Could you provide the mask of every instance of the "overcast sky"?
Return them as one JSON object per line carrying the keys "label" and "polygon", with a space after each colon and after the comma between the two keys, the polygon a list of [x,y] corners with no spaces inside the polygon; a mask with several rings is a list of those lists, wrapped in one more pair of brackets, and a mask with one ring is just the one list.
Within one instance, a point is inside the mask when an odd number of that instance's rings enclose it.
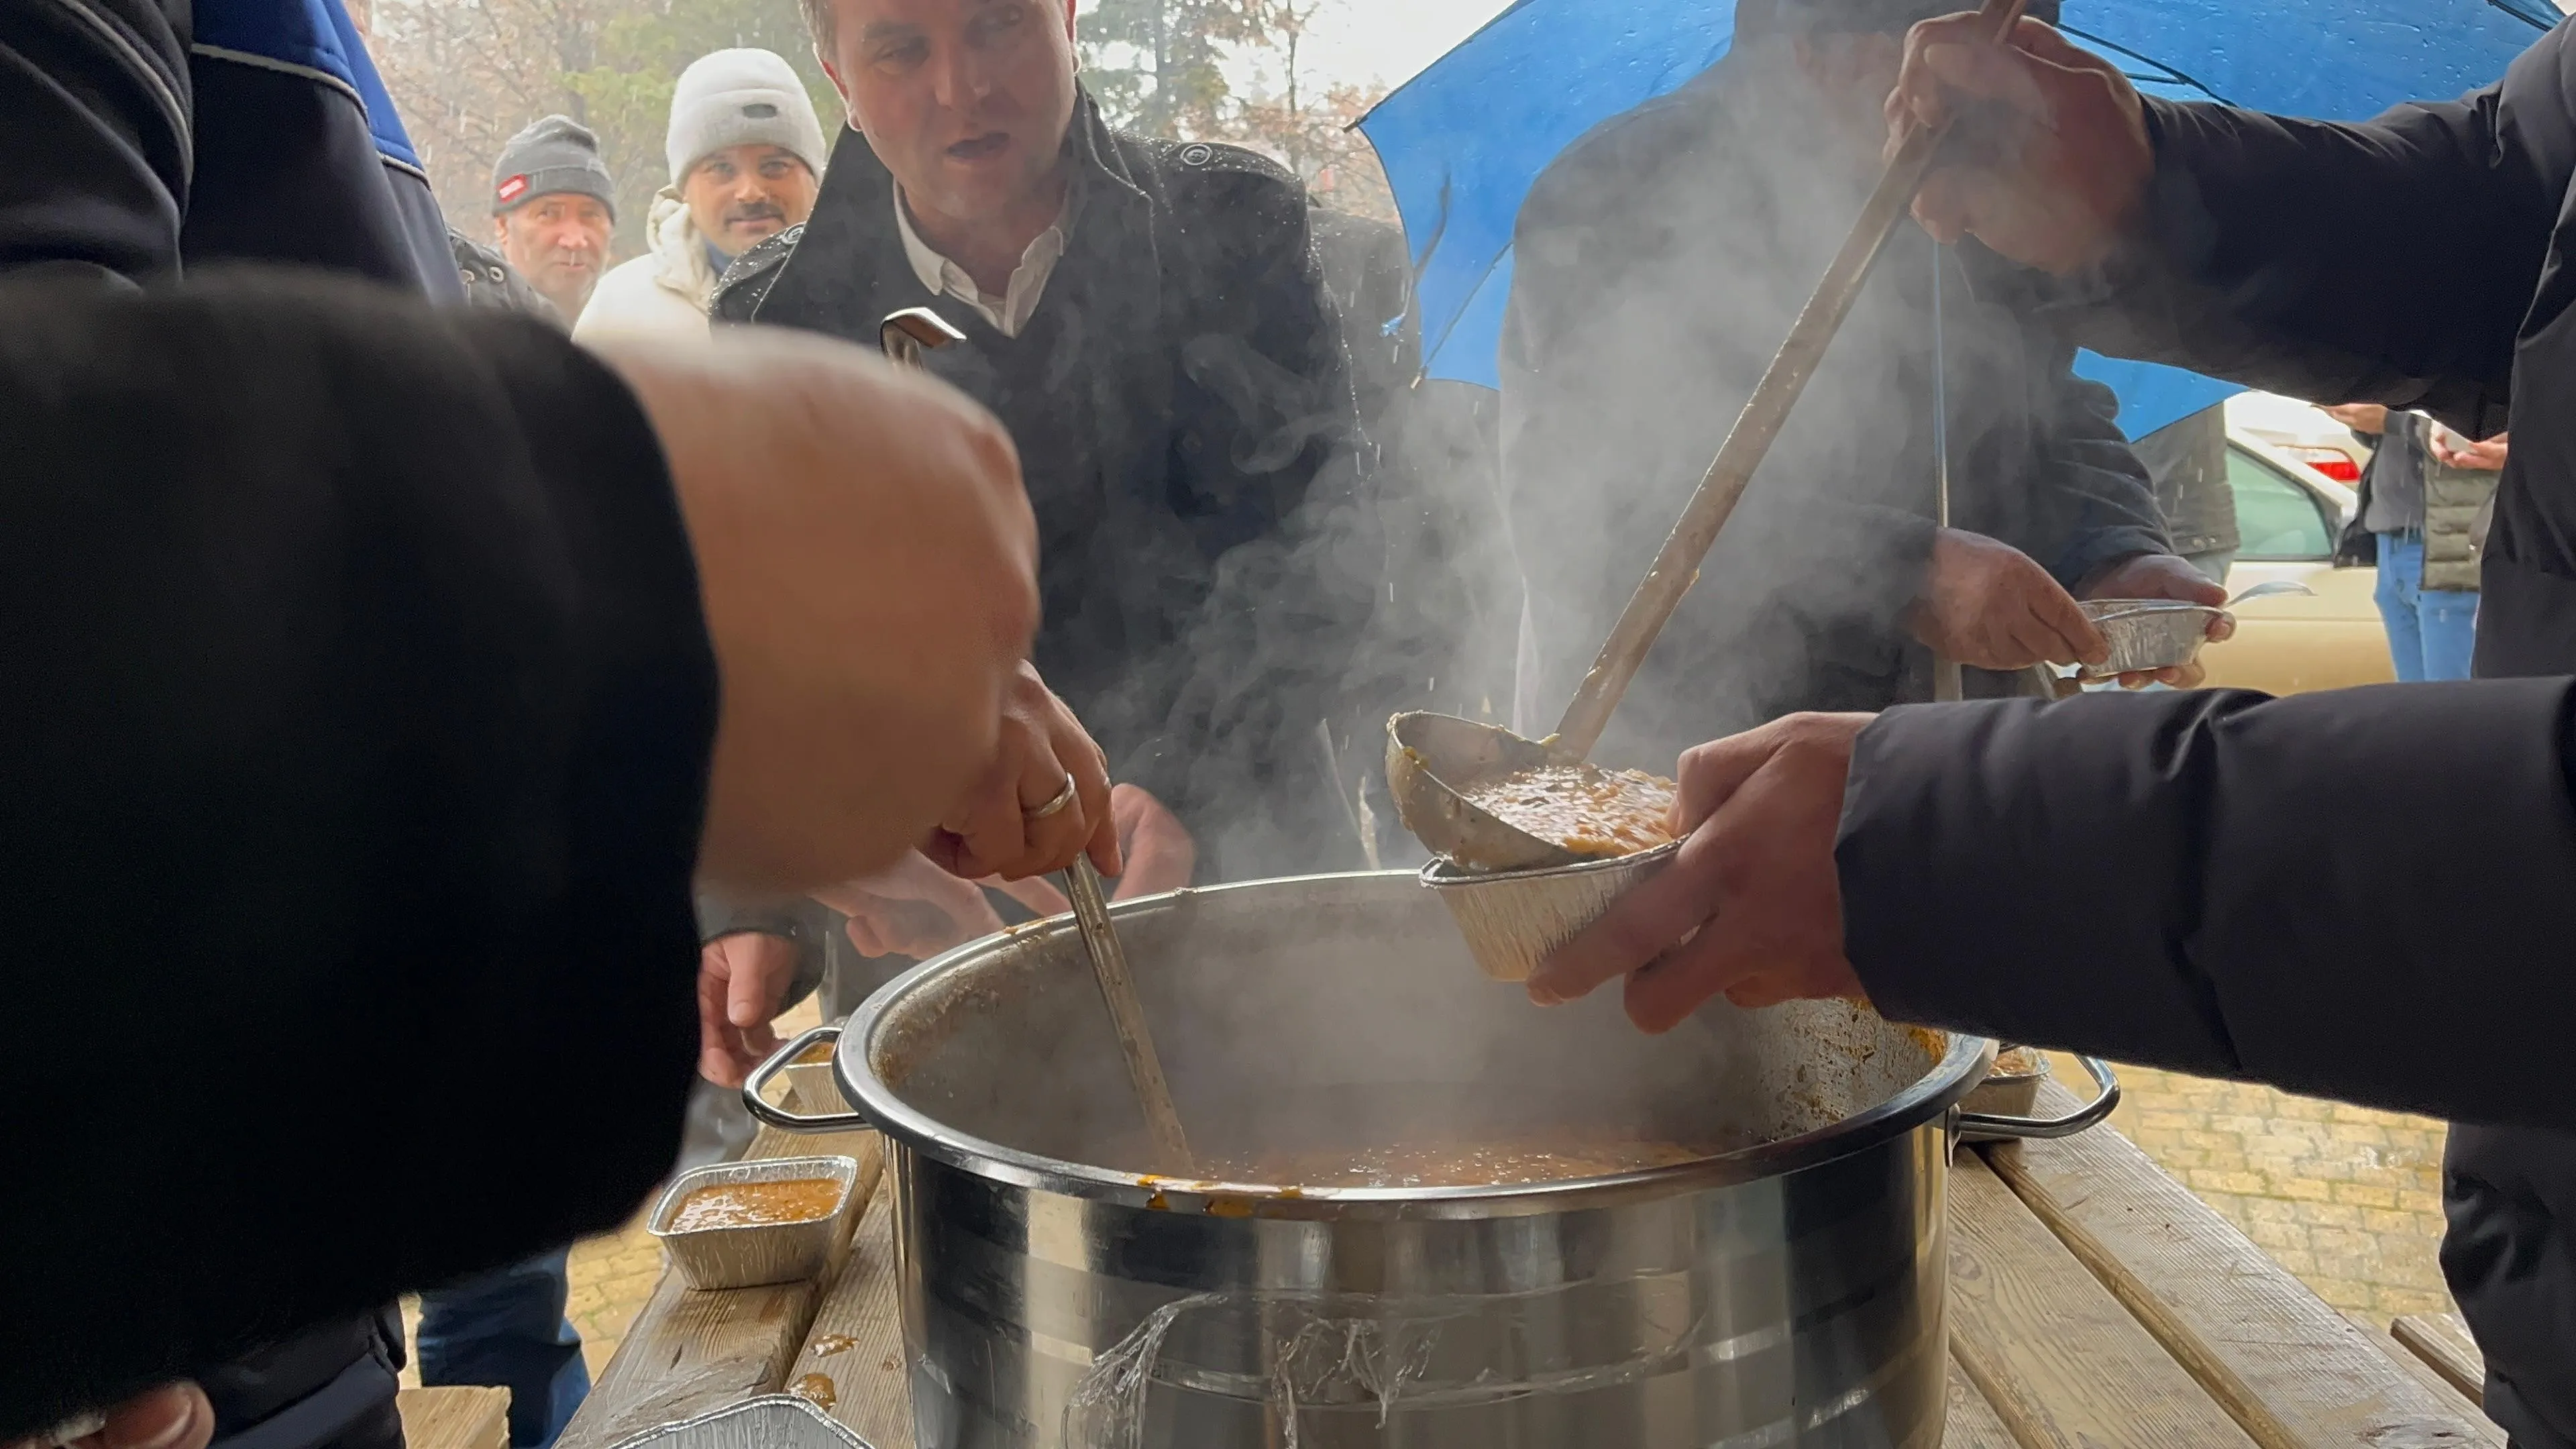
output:
{"label": "overcast sky", "polygon": [[1392,87],[1413,75],[1505,7],[1510,0],[1338,0],[1318,18],[1316,32],[1309,38],[1316,74],[1362,85],[1376,80]]}

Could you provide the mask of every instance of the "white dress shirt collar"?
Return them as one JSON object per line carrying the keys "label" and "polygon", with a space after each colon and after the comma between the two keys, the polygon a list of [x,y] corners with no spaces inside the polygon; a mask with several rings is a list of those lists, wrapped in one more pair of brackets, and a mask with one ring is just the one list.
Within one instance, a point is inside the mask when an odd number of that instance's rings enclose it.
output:
{"label": "white dress shirt collar", "polygon": [[951,297],[967,305],[1006,337],[1017,337],[1027,325],[1066,246],[1070,199],[1057,221],[1030,242],[1008,282],[1003,297],[987,296],[964,268],[931,247],[914,228],[898,182],[894,190],[893,202],[906,255],[918,279],[932,295]]}

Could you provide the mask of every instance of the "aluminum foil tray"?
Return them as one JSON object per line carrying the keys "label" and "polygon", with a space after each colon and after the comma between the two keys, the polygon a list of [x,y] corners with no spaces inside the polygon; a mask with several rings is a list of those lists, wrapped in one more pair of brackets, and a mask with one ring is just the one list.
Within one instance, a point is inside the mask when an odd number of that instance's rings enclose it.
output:
{"label": "aluminum foil tray", "polygon": [[2194,661],[2206,640],[2208,627],[2223,611],[2205,606],[2165,600],[2094,600],[2080,605],[2105,636],[2110,652],[2104,664],[2087,666],[2084,672],[2093,677],[2185,666]]}
{"label": "aluminum foil tray", "polygon": [[[847,1235],[856,1207],[857,1161],[847,1156],[815,1156],[721,1164],[692,1170],[675,1179],[653,1208],[647,1230],[664,1245],[672,1264],[691,1288],[703,1290],[747,1287],[813,1278],[821,1273]],[[840,1198],[833,1212],[823,1217],[798,1222],[676,1231],[670,1225],[684,1199],[694,1190],[712,1184],[784,1181],[825,1177],[840,1183]]]}
{"label": "aluminum foil tray", "polygon": [[1473,957],[1489,976],[1505,981],[1526,981],[1543,957],[1604,915],[1614,900],[1670,863],[1680,847],[1675,843],[1627,856],[1517,871],[1477,872],[1440,859],[1422,869],[1419,879],[1438,894],[1457,921]]}
{"label": "aluminum foil tray", "polygon": [[787,1393],[755,1397],[691,1419],[662,1424],[619,1442],[612,1449],[874,1449],[864,1438],[832,1419],[809,1401]]}

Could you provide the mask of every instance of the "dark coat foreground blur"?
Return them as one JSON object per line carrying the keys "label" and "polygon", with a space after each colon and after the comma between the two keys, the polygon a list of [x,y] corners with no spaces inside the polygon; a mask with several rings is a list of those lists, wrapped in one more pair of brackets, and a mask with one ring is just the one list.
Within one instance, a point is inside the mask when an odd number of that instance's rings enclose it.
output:
{"label": "dark coat foreground blur", "polygon": [[[1553,723],[1876,181],[1875,156],[1835,157],[1783,44],[1746,45],[1683,89],[1602,125],[1567,150],[1536,183],[1519,219],[1503,353],[1503,478],[1515,544],[1529,591],[1537,676],[1523,697]],[[1685,747],[1799,708],[1869,708],[1928,695],[1928,656],[1905,637],[1898,618],[1918,594],[1935,531],[1935,372],[1946,372],[1954,525],[2022,548],[2071,590],[2113,559],[2167,548],[2147,479],[2112,421],[2112,395],[2071,375],[2072,348],[2040,323],[1971,297],[1954,258],[1908,224],[1890,242],[1866,291],[1611,725],[1603,758],[1666,771]],[[1934,352],[1937,266],[1944,348]]]}
{"label": "dark coat foreground blur", "polygon": [[[2145,103],[2159,158],[2145,239],[2075,287],[2001,270],[1981,284],[2056,302],[2089,343],[2295,396],[2422,409],[2469,437],[2514,434],[2485,555],[2475,671],[2503,683],[2352,690],[2269,703],[2236,693],[1893,715],[1862,740],[1841,850],[1850,951],[1876,1001],[1922,1018],[2199,1073],[2243,1077],[2455,1119],[2446,1165],[2444,1270],[2487,1359],[2486,1407],[2523,1449],[2576,1447],[2576,1137],[2576,1075],[2569,1071],[2576,931],[2576,692],[2576,481],[2576,258],[2562,229],[2576,199],[2576,44],[2563,24],[2518,60],[2501,83],[2454,103],[2403,106],[2366,125],[2322,124],[2212,106]],[[2441,215],[2441,226],[2338,226],[2331,217]]]}
{"label": "dark coat foreground blur", "polygon": [[443,221],[402,126],[343,8],[320,0],[55,0],[0,6],[0,208],[0,269],[38,265],[146,278],[226,260],[295,263],[388,282],[449,302],[463,297]]}
{"label": "dark coat foreground blur", "polygon": [[[0,975],[0,1246],[0,1442],[175,1375],[208,1370],[282,1334],[616,1225],[671,1163],[694,1060],[696,935],[688,904],[717,699],[691,553],[654,435],[623,383],[546,324],[472,309],[433,311],[377,289],[198,284],[154,297],[14,281],[0,294],[0,670],[23,682],[0,738],[0,921],[11,955]],[[566,1134],[533,1117],[515,1063],[540,1063],[627,1106]]]}
{"label": "dark coat foreground blur", "polygon": [[1007,338],[967,307],[927,294],[902,248],[891,176],[859,134],[844,129],[809,221],[761,244],[730,268],[712,308],[718,320],[797,326],[876,347],[880,320],[902,307],[931,306],[970,339],[927,356],[928,368],[993,409],[1014,436],[1040,527],[1044,618],[1033,661],[1108,752],[1113,777],[1150,789],[1198,838],[1203,878],[1295,873],[1357,862],[1348,795],[1330,782],[1319,726],[1332,719],[1382,565],[1354,492],[1354,396],[1310,242],[1304,188],[1272,163],[1239,148],[1151,139],[1110,130],[1085,96],[1065,142],[1073,167],[1067,247],[1022,334]]}

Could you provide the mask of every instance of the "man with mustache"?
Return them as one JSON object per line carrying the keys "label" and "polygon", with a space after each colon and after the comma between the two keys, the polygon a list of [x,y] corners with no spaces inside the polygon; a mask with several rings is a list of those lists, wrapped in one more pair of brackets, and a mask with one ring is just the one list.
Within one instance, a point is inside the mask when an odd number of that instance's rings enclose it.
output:
{"label": "man with mustache", "polygon": [[1307,197],[1294,175],[1244,149],[1123,133],[1109,124],[1075,75],[1073,0],[803,0],[815,43],[850,117],[808,223],[757,246],[720,283],[713,314],[722,321],[789,324],[873,345],[889,312],[928,306],[966,337],[928,356],[928,367],[996,411],[1017,444],[1040,522],[1045,602],[1034,662],[1108,752],[1132,870],[1124,892],[1359,863],[1347,789],[1335,789],[1318,729],[1334,715],[1378,578],[1377,552],[1359,538],[1349,459],[1356,407],[1310,244]]}
{"label": "man with mustache", "polygon": [[648,218],[649,253],[622,263],[602,278],[575,332],[585,339],[608,330],[702,333],[716,284],[732,261],[762,240],[805,221],[814,204],[826,153],[823,131],[803,84],[783,58],[767,50],[745,48],[716,51],[690,64],[675,86],[666,144],[672,182],[657,195]]}
{"label": "man with mustache", "polygon": [[494,166],[491,206],[497,243],[507,262],[553,305],[567,328],[579,318],[604,270],[615,215],[614,182],[600,157],[596,135],[568,117],[553,115],[539,119],[510,138]]}

